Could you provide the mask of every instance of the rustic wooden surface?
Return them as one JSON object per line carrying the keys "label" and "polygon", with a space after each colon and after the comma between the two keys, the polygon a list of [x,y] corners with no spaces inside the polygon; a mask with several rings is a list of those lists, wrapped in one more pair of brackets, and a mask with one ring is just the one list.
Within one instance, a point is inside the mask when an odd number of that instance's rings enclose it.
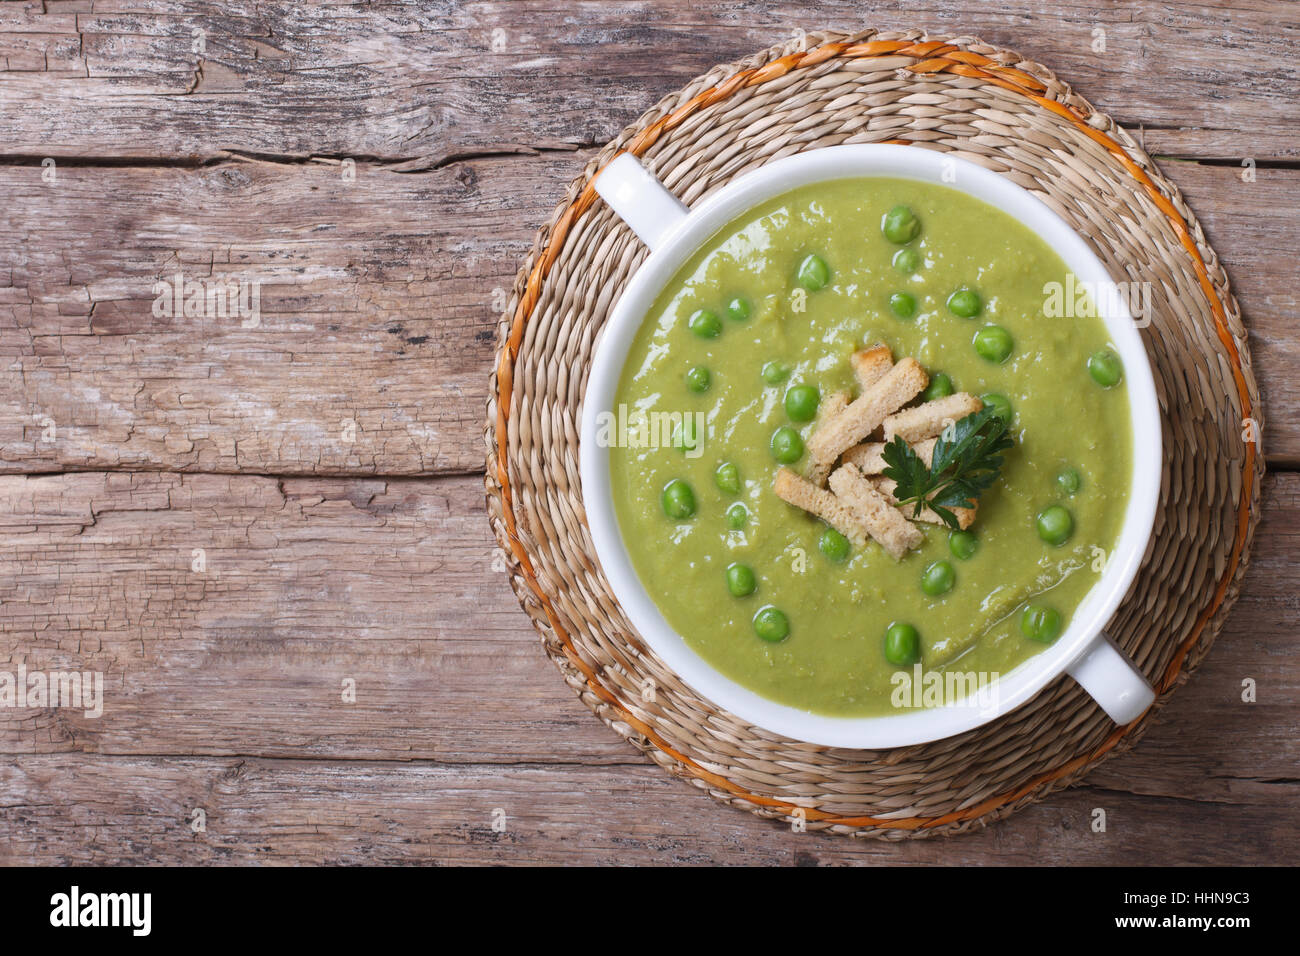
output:
{"label": "rustic wooden surface", "polygon": [[[103,670],[106,708],[98,720],[66,709],[0,711],[0,862],[266,862],[1217,863],[1293,862],[1300,847],[1300,636],[1300,531],[1300,339],[1295,332],[1299,173],[1295,7],[1285,2],[776,4],[437,3],[403,6],[52,0],[0,8],[0,668]],[[882,844],[791,831],[716,804],[648,763],[596,720],[559,679],[506,584],[482,508],[480,433],[497,311],[535,230],[592,152],[658,98],[709,67],[808,29],[913,26],[980,36],[1043,62],[1144,139],[1201,218],[1240,295],[1266,405],[1264,517],[1241,599],[1209,658],[1136,749],[1005,823],[958,839]],[[174,273],[262,280],[262,322],[153,316],[153,282]],[[1258,702],[1241,702],[1244,679],[1257,681]],[[1097,807],[1108,811],[1105,834],[1089,827]]]}

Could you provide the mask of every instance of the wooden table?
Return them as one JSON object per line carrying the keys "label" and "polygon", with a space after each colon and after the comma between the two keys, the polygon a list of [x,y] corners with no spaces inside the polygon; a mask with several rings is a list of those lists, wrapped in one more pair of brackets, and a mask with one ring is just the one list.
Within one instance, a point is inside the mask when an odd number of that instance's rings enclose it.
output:
{"label": "wooden table", "polygon": [[[1295,5],[1267,0],[1236,3],[754,3],[728,10],[697,3],[424,3],[419,8],[136,0],[45,0],[0,9],[4,146],[0,186],[0,670],[78,668],[105,674],[103,716],[63,708],[0,709],[0,862],[265,862],[1190,863],[1295,861],[1300,843],[1300,672],[1298,532],[1300,521],[1300,339],[1295,330],[1299,176]],[[648,763],[596,720],[561,681],[508,587],[484,512],[482,426],[497,314],[535,230],[594,151],[657,99],[708,68],[811,28],[870,25],[976,35],[1045,63],[1134,132],[1185,192],[1229,270],[1244,311],[1266,406],[1264,513],[1242,597],[1211,655],[1135,750],[999,826],[961,838],[888,844],[795,832],[719,805]],[[258,322],[156,310],[154,283],[179,272],[191,281],[261,281]],[[1089,826],[1096,807],[1107,810],[1106,833]]]}

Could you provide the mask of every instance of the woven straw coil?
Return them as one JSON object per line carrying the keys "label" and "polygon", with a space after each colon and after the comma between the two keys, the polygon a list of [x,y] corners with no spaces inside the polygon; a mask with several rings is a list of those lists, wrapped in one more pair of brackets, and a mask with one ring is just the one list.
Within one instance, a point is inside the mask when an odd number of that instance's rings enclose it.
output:
{"label": "woven straw coil", "polygon": [[[710,71],[652,108],[589,163],[539,233],[503,317],[486,427],[488,512],[495,534],[507,554],[512,585],[565,679],[598,716],[655,762],[719,799],[766,817],[802,820],[808,828],[895,839],[959,831],[997,819],[1078,779],[1097,762],[1132,745],[1173,690],[1199,663],[1217,635],[1244,572],[1257,515],[1263,460],[1258,444],[1243,440],[1243,421],[1263,422],[1240,315],[1226,276],[1182,197],[1135,141],[1042,66],[972,38],[936,38],[909,32],[817,33]],[[591,180],[618,152],[632,152],[688,205],[745,172],[786,155],[839,143],[899,142],[952,153],[994,170],[1039,196],[1088,240],[1115,279],[1153,283],[1151,325],[1141,332],[1153,366],[1164,419],[1164,483],[1153,537],[1136,583],[1108,629],[1157,688],[1153,710],[1126,728],[1116,728],[1078,686],[1064,676],[1015,712],[955,738],[883,752],[834,749],[793,741],[745,724],[696,695],[643,646],[606,587],[587,532],[578,476],[578,425],[586,376],[600,328],[647,251],[595,195]]]}

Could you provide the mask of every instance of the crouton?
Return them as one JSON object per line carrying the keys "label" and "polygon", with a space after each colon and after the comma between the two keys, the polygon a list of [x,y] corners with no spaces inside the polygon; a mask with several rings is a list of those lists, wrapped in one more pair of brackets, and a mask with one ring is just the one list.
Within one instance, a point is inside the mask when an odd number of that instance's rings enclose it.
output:
{"label": "crouton", "polygon": [[[819,428],[824,427],[846,408],[850,402],[850,397],[848,391],[839,391],[827,396],[822,402],[818,411]],[[824,485],[827,477],[834,463],[834,459],[827,461],[820,460],[810,455],[810,462],[806,472],[807,479],[814,485],[820,487]]]}
{"label": "crouton", "polygon": [[832,492],[814,485],[788,468],[780,468],[777,474],[774,489],[777,495],[788,503],[824,520],[847,538],[855,547],[864,548],[869,538],[867,529],[853,511]]}
{"label": "crouton", "polygon": [[939,436],[948,424],[983,409],[983,402],[978,398],[962,391],[951,395],[893,413],[883,420],[884,442],[890,442],[896,434],[910,443]]}
{"label": "crouton", "polygon": [[928,377],[923,368],[910,356],[895,365],[837,416],[828,421],[813,434],[808,444],[811,462],[833,462],[850,447],[862,441],[890,415],[921,392],[928,383]]}
{"label": "crouton", "polygon": [[922,532],[864,477],[854,464],[843,464],[830,475],[830,485],[836,496],[851,507],[855,516],[868,532],[894,560],[899,560],[909,551],[920,546],[924,539]]}
{"label": "crouton", "polygon": [[[882,473],[887,465],[883,456],[886,442],[867,442],[853,447],[843,454],[843,462],[855,464],[864,475],[877,475]],[[913,450],[928,467],[931,462],[936,439],[927,439],[910,445]]]}
{"label": "crouton", "polygon": [[888,372],[893,365],[892,351],[884,344],[878,344],[851,354],[850,363],[861,391],[866,391]]}

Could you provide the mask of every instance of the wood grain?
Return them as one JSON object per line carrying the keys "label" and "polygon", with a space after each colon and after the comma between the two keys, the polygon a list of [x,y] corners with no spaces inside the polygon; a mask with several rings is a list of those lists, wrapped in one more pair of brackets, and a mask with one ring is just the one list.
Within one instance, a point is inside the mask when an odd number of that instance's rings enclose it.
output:
{"label": "wood grain", "polygon": [[[641,760],[612,768],[576,765],[456,767],[226,758],[86,756],[75,763],[44,755],[0,768],[0,865],[37,859],[58,864],[397,864],[436,860],[443,864],[773,865],[919,864],[1144,865],[1158,859],[1172,864],[1289,863],[1299,849],[1294,784],[1276,786],[1273,793],[1228,804],[1089,787],[1066,791],[1022,811],[1008,824],[953,838],[889,844],[808,832],[799,833],[717,804]],[[1097,809],[1105,811],[1106,832],[1092,832]]]}
{"label": "wood grain", "polygon": [[[395,481],[89,473],[0,479],[0,546],[16,573],[0,596],[0,631],[15,650],[0,669],[102,669],[107,686],[101,718],[69,710],[0,710],[0,752],[20,755],[0,777],[0,833],[70,833],[96,819],[131,843],[140,861],[288,859],[405,860],[436,852],[442,858],[609,861],[623,844],[637,858],[772,862],[805,851],[826,862],[878,858],[879,847],[779,840],[779,827],[717,806],[651,767],[595,719],[558,678],[493,564],[493,543],[480,510],[481,485],[473,476]],[[1300,720],[1300,643],[1292,563],[1300,538],[1300,474],[1267,479],[1262,523],[1243,597],[1206,663],[1165,709],[1136,750],[1097,768],[1085,793],[1059,796],[991,836],[960,843],[961,853],[1013,862],[1044,848],[1071,862],[1138,861],[1189,819],[1224,830],[1238,862],[1277,862],[1296,849],[1300,793],[1294,770]],[[1114,808],[1136,829],[1102,838],[1088,829],[1092,806]],[[187,829],[189,805],[235,821],[197,841]],[[115,842],[86,847],[61,838],[63,861],[112,861]],[[1187,836],[1162,850],[1180,863],[1210,860],[1214,850]],[[490,812],[499,805],[522,820],[509,836],[490,833]],[[20,838],[9,849],[11,861],[47,858]],[[891,850],[896,859],[938,862],[927,849]],[[357,703],[342,702],[342,680],[356,680]],[[1241,701],[1246,678],[1257,683],[1257,703]],[[205,549],[206,570],[192,571],[195,547]],[[735,839],[717,844],[718,828]]]}
{"label": "wood grain", "polygon": [[[342,473],[412,474],[482,470],[481,434],[495,321],[536,224],[574,170],[572,160],[535,160],[521,178],[522,161],[476,161],[413,177],[362,165],[354,182],[342,179],[340,165],[233,163],[199,169],[77,167],[57,171],[55,184],[42,183],[36,169],[0,168],[0,189],[8,197],[0,228],[11,239],[0,256],[0,456],[9,470],[48,471],[91,467],[283,474]],[[243,317],[154,315],[155,283],[180,273],[187,281],[228,279],[261,285],[258,326],[246,329]]]}
{"label": "wood grain", "polygon": [[[612,734],[575,743],[574,724],[582,719],[514,601],[483,512],[479,478],[380,482],[157,474],[88,474],[0,479],[0,536],[12,574],[0,588],[0,670],[102,670],[106,681],[104,717],[87,719],[80,710],[0,711],[0,749],[7,752],[207,753],[398,760],[602,759],[627,750]],[[344,702],[345,679],[355,682],[355,703]]]}
{"label": "wood grain", "polygon": [[[81,167],[57,170],[55,184],[42,183],[37,167],[0,167],[1,234],[13,237],[0,254],[0,471],[32,473],[79,469],[137,469],[228,473],[421,475],[482,469],[481,432],[498,309],[537,228],[591,153],[470,160],[414,176],[360,163],[354,182],[342,179],[339,164],[224,163],[202,169]],[[1264,446],[1268,455],[1300,460],[1300,406],[1284,399],[1300,369],[1292,253],[1300,249],[1300,220],[1293,213],[1300,169],[1257,169],[1255,182],[1243,183],[1238,168],[1172,161],[1167,166],[1203,222],[1243,301],[1268,418]],[[260,325],[244,329],[241,319],[153,315],[154,283],[179,272],[191,281],[223,277],[262,284]]]}
{"label": "wood grain", "polygon": [[3,149],[16,155],[132,158],[212,158],[231,148],[265,155],[374,157],[435,164],[465,153],[563,144],[598,145],[610,140],[634,115],[700,73],[806,30],[922,27],[935,32],[975,36],[1048,65],[1123,124],[1147,127],[1146,145],[1159,152],[1263,159],[1296,158],[1298,146],[1285,121],[1298,76],[1294,55],[1300,32],[1286,1],[1210,4],[1065,2],[865,4],[841,0],[731,6],[681,3],[432,2],[418,6],[322,5],[244,0],[213,8],[170,0],[51,1],[4,12],[0,48],[7,70],[2,88],[13,103],[40,101],[51,122],[20,125]]}

